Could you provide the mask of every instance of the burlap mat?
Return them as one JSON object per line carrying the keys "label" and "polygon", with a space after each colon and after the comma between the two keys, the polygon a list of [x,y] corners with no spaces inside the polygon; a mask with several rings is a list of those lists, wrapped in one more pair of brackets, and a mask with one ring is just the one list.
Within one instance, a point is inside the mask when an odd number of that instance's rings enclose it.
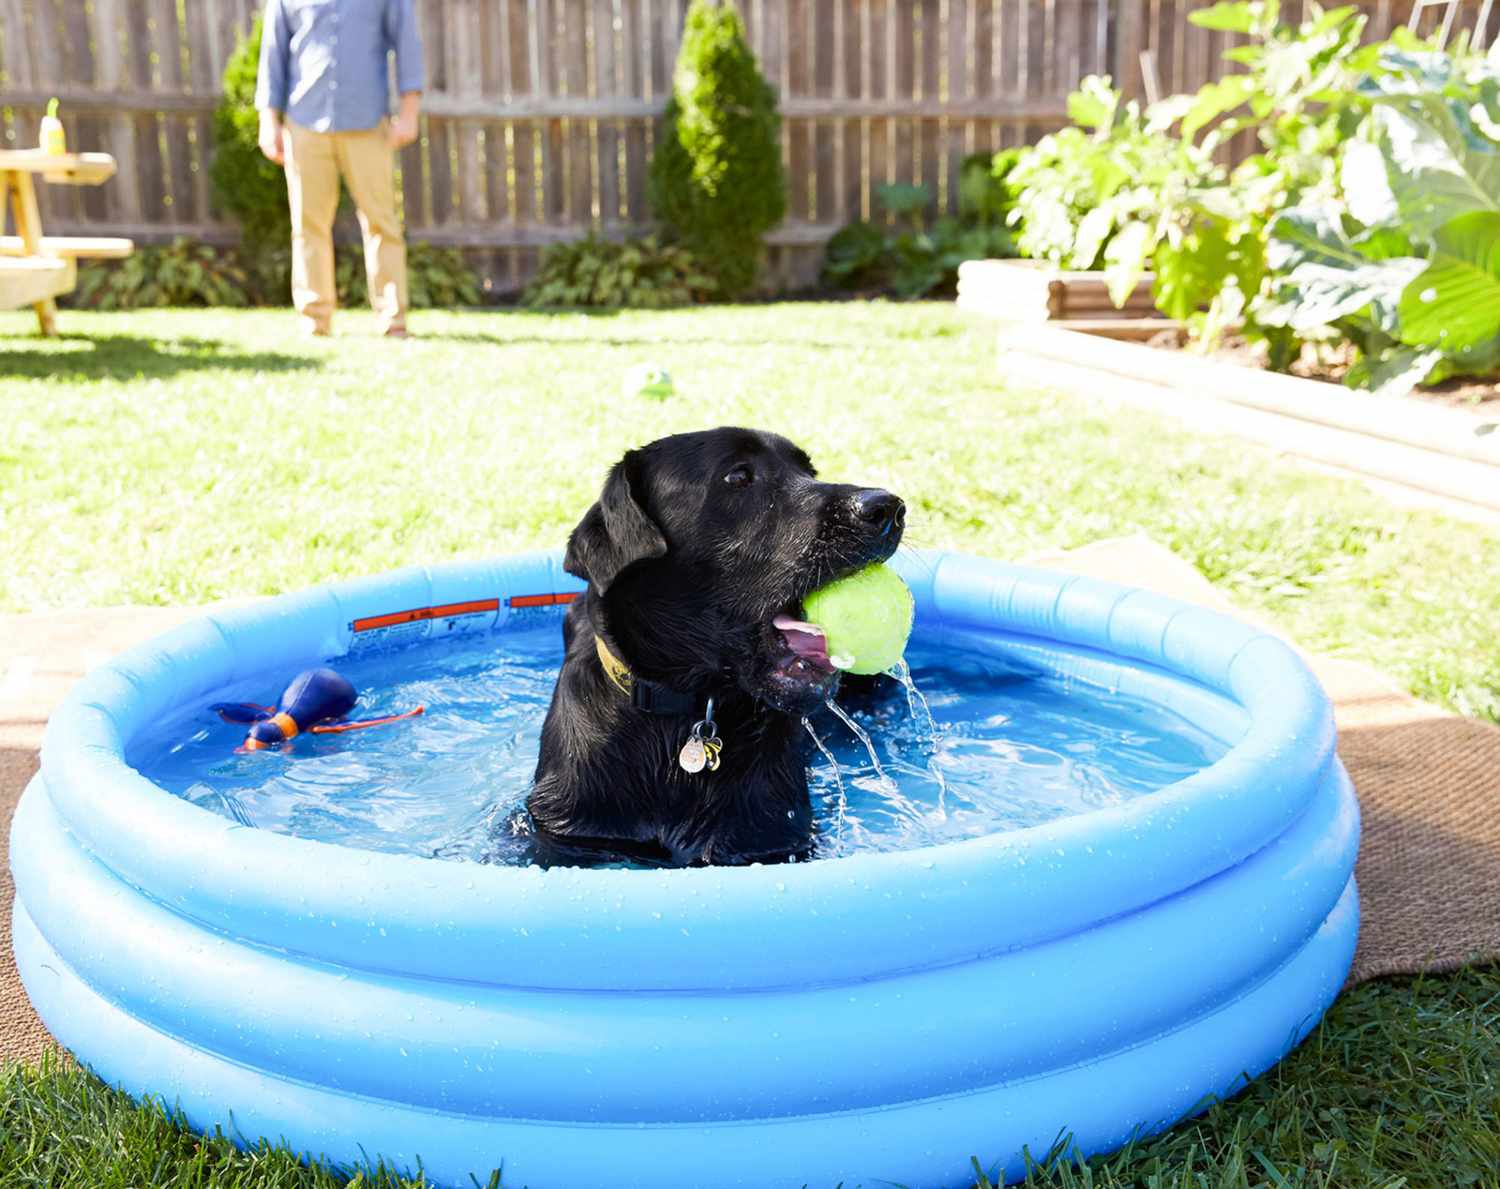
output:
{"label": "burlap mat", "polygon": [[[1383,675],[1363,664],[1301,651],[1334,702],[1341,755],[1357,791],[1362,813],[1362,836],[1356,871],[1361,903],[1361,928],[1350,983],[1382,975],[1451,970],[1472,962],[1500,960],[1500,728],[1461,717],[1411,697]],[[1168,549],[1144,537],[1130,537],[1030,559],[1039,564],[1153,590],[1255,621]]]}
{"label": "burlap mat", "polygon": [[[1449,970],[1472,961],[1500,959],[1500,729],[1456,716],[1411,698],[1374,670],[1351,662],[1305,654],[1335,702],[1342,756],[1354,780],[1363,812],[1363,835],[1357,871],[1362,904],[1362,925],[1351,982],[1386,974]],[[65,690],[89,665],[197,613],[198,609],[121,608],[89,612],[0,617],[0,807],[3,911],[0,915],[0,1060],[33,1060],[53,1043],[25,998],[10,953],[8,824],[22,788],[36,769],[36,753],[46,716]],[[1189,565],[1147,538],[1125,538],[1032,559],[1039,564],[1150,589],[1246,617]]]}

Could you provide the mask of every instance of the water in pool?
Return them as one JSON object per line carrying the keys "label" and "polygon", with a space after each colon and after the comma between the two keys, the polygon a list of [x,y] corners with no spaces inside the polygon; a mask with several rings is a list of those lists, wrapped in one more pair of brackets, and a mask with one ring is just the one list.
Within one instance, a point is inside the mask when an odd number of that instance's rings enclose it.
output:
{"label": "water in pool", "polygon": [[[426,705],[423,717],[361,732],[298,737],[284,749],[235,754],[245,728],[221,722],[204,704],[164,722],[133,745],[129,759],[145,776],[184,798],[249,826],[372,850],[473,862],[528,862],[526,840],[512,826],[534,769],[541,726],[561,657],[560,628],[550,620],[536,627],[337,662],[361,693],[355,717],[372,717]],[[913,646],[909,658],[912,678],[932,712],[890,676],[810,718],[810,786],[819,828],[818,855],[832,857],[859,851],[907,849],[1022,827],[1119,803],[1175,782],[1219,758],[1224,745],[1162,707],[1047,675],[1020,672],[993,657]],[[227,691],[215,698],[271,703],[280,690],[274,677],[263,685]]]}

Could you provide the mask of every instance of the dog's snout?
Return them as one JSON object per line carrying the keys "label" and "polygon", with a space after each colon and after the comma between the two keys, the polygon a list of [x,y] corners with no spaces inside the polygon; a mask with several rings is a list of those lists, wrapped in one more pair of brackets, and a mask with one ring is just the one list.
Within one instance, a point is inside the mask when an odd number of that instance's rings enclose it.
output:
{"label": "dog's snout", "polygon": [[890,492],[878,489],[867,489],[856,492],[852,498],[854,513],[858,520],[885,534],[904,527],[905,505],[901,499]]}

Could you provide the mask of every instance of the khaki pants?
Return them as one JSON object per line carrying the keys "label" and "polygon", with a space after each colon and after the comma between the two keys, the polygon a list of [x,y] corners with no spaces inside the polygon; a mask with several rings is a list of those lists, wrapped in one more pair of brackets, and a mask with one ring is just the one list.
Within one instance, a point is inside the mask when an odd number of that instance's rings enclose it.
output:
{"label": "khaki pants", "polygon": [[394,153],[388,143],[385,123],[364,131],[319,133],[286,122],[285,162],[292,230],[292,298],[307,331],[328,333],[336,301],[335,270],[332,232],[342,175],[357,208],[363,237],[370,301],[383,331],[404,331],[407,300],[405,244],[396,209],[394,186]]}

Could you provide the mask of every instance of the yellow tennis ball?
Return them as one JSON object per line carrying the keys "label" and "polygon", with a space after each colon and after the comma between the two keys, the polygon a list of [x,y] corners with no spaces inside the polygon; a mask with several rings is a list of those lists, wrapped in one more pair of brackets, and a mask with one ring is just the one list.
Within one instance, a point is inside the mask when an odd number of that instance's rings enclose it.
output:
{"label": "yellow tennis ball", "polygon": [[672,378],[666,369],[655,363],[643,363],[633,366],[627,373],[624,386],[626,396],[632,398],[639,396],[661,400],[674,396],[675,388]]}
{"label": "yellow tennis ball", "polygon": [[804,599],[805,619],[824,630],[829,658],[837,668],[856,674],[868,675],[884,672],[901,660],[913,624],[914,604],[912,593],[894,570],[883,564],[873,564],[849,576],[823,586]]}

